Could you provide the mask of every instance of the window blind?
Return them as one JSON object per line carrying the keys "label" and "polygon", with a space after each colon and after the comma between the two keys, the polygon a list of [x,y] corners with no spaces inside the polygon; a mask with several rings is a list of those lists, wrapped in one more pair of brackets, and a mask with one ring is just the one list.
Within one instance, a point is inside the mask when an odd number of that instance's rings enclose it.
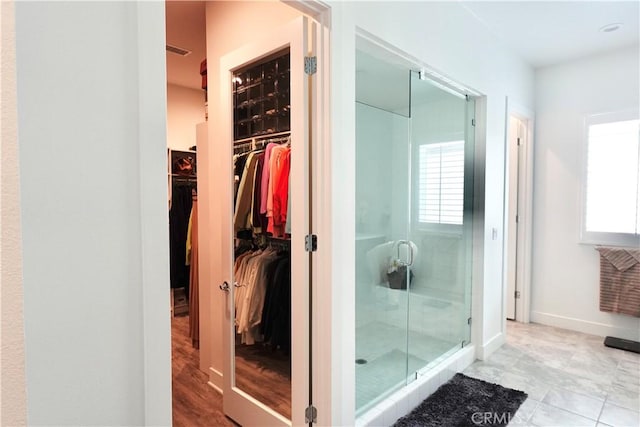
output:
{"label": "window blind", "polygon": [[419,150],[419,181],[418,218],[420,223],[449,224],[459,225],[463,223],[464,175],[464,140],[420,145]]}

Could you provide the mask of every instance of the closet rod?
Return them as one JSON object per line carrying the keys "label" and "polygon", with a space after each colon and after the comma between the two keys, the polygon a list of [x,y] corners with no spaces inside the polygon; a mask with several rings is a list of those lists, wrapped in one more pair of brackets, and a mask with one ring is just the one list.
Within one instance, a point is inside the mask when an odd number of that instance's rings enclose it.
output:
{"label": "closet rod", "polygon": [[264,148],[267,144],[272,143],[279,143],[290,142],[290,137],[289,136],[285,137],[264,139],[256,141],[245,142],[243,143],[233,145],[234,154],[238,154],[248,149],[252,150],[260,148]]}
{"label": "closet rod", "polygon": [[247,138],[236,140],[234,142],[234,146],[244,143],[249,143],[256,142],[261,140],[284,136],[289,136],[291,132],[290,131],[286,131],[284,132],[274,133]]}
{"label": "closet rod", "polygon": [[197,178],[195,177],[174,176],[173,176],[172,177],[172,182],[175,183],[197,183]]}
{"label": "closet rod", "polygon": [[291,243],[291,239],[272,237],[267,237],[267,244],[272,247],[278,247],[282,248],[286,250],[290,249]]}

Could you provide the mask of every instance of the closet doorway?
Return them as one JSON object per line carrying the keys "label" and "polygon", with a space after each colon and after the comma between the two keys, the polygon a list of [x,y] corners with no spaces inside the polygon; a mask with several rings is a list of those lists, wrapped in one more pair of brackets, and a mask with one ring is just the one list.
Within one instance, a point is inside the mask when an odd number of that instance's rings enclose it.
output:
{"label": "closet doorway", "polygon": [[[314,39],[321,28],[310,16],[320,17],[326,8],[313,4],[275,2],[167,2],[167,11],[182,4],[201,4],[205,10],[206,76],[201,79],[205,86],[209,121],[197,129],[206,136],[197,143],[198,250],[199,348],[187,351],[196,362],[183,363],[174,343],[174,424],[176,420],[176,382],[176,364],[190,365],[192,376],[201,382],[191,391],[205,407],[202,413],[211,414],[210,409],[217,406],[218,415],[210,414],[215,425],[232,420],[241,425],[297,425],[306,423],[311,403],[311,306],[313,253],[307,250],[305,239],[311,233],[311,132],[319,132],[319,127],[310,125],[318,118],[312,111],[311,95],[316,89],[312,65]],[[211,424],[206,416],[192,419],[191,425]],[[261,211],[262,196],[267,195],[267,208]],[[202,67],[191,67],[190,73],[199,73]],[[206,397],[213,390],[221,394]],[[204,111],[204,95],[200,105]]]}
{"label": "closet doorway", "polygon": [[221,395],[208,385],[209,345],[206,334],[201,334],[201,313],[206,319],[208,313],[201,309],[200,276],[209,266],[200,262],[208,253],[210,240],[205,233],[200,233],[202,214],[207,212],[207,197],[202,197],[202,191],[206,189],[206,166],[201,169],[202,161],[200,150],[207,145],[207,118],[206,103],[207,87],[205,59],[207,55],[206,12],[206,3],[195,1],[167,1],[165,5],[167,120],[167,153],[170,243],[170,268],[171,296],[170,301],[172,353],[172,415],[173,426],[190,426],[207,424],[214,425],[232,425],[223,415]]}

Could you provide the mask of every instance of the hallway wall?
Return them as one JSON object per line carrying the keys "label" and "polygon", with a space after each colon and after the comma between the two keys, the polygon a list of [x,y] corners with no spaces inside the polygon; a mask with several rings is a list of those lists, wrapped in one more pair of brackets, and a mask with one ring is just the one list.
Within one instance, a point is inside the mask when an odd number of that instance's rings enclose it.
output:
{"label": "hallway wall", "polygon": [[164,56],[164,15],[164,2],[17,2],[16,11],[17,90],[20,169],[27,396],[29,425],[75,425],[92,426],[171,425],[168,241],[165,95]]}

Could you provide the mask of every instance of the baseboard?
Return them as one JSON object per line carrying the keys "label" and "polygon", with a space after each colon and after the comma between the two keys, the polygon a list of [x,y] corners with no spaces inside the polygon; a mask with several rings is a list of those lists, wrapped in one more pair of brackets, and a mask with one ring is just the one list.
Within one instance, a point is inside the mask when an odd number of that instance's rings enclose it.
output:
{"label": "baseboard", "polygon": [[223,394],[223,374],[220,372],[211,367],[209,369],[209,378],[208,385],[210,386],[221,394]]}
{"label": "baseboard", "polygon": [[547,325],[589,334],[601,336],[610,336],[638,341],[640,338],[639,328],[637,326],[628,328],[607,324],[562,316],[536,311],[531,311],[531,322]]}
{"label": "baseboard", "polygon": [[484,344],[482,346],[478,346],[476,357],[480,360],[485,360],[493,353],[497,350],[507,341],[505,335],[501,332],[496,335],[490,339]]}

